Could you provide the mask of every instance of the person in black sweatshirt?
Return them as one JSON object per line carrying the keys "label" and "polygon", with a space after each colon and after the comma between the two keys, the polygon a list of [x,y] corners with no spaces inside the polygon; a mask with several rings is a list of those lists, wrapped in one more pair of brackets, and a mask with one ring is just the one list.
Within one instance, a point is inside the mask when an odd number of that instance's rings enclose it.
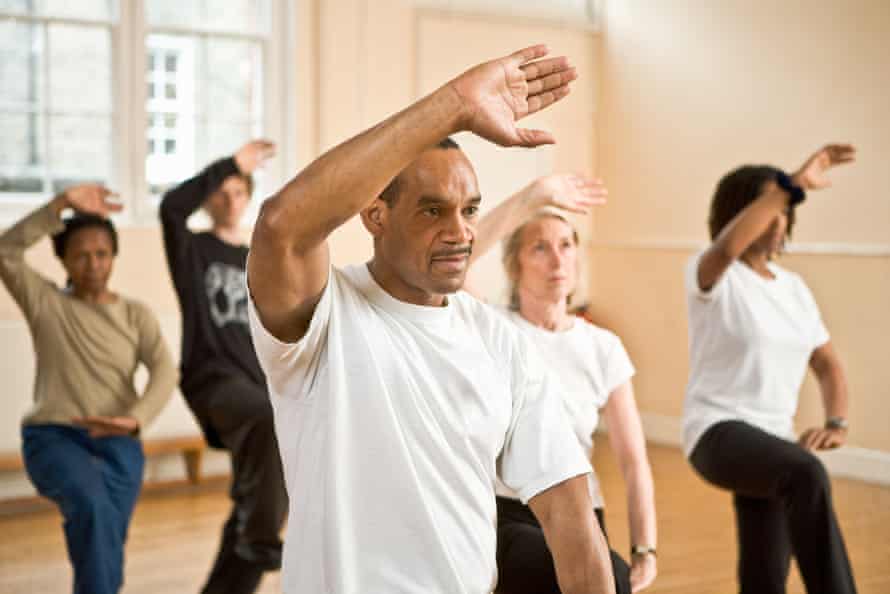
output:
{"label": "person in black sweatshirt", "polygon": [[[240,238],[239,224],[253,190],[252,172],[274,153],[274,144],[259,139],[245,144],[234,156],[218,160],[192,178],[165,193],[160,210],[167,261],[182,313],[181,389],[210,446],[227,450],[231,453],[233,479],[231,491],[234,507],[223,529],[219,552],[202,593],[250,594],[256,590],[264,571],[280,569],[282,544],[279,535],[287,510],[287,499],[273,423],[273,414],[264,378],[253,347],[248,328],[245,264],[248,249]],[[187,226],[188,217],[202,207],[212,220],[212,230],[194,233]]]}

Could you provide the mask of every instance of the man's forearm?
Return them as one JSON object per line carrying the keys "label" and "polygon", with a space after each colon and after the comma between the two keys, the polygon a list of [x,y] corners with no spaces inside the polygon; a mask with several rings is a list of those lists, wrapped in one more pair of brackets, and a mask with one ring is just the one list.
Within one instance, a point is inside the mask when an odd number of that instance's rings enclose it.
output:
{"label": "man's forearm", "polygon": [[457,93],[445,86],[377,125],[332,149],[303,170],[264,206],[265,223],[287,230],[293,242],[305,243],[307,248],[319,243],[329,234],[372,202],[398,173],[419,156],[421,152],[460,129],[462,103]]}
{"label": "man's forearm", "polygon": [[548,546],[553,556],[560,590],[565,594],[611,594],[615,592],[615,585],[608,548],[594,513],[588,490],[586,475],[581,475],[554,486],[534,497],[529,504],[542,526]]}

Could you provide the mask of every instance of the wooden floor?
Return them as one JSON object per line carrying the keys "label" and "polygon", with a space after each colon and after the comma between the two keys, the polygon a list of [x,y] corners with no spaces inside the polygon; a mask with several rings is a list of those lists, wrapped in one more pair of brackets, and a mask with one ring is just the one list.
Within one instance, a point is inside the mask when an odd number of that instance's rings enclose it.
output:
{"label": "wooden floor", "polygon": [[[735,548],[730,496],[706,485],[693,474],[677,449],[651,446],[650,455],[655,475],[659,526],[659,576],[648,594],[693,594],[736,592],[734,580]],[[125,594],[186,593],[198,592],[213,557],[219,532],[229,508],[224,485],[220,484],[202,493],[157,494],[143,497],[134,516],[128,545]],[[4,594],[42,594],[70,592],[70,573],[58,515],[53,511],[0,518],[0,591]],[[854,568],[860,594],[890,594],[890,489],[839,479],[834,482],[834,498]],[[606,519],[613,547],[623,553],[628,547],[622,480],[606,441],[598,436],[595,460],[608,503]],[[278,573],[266,575],[260,593],[281,592]],[[788,593],[803,593],[799,578],[793,570]]]}

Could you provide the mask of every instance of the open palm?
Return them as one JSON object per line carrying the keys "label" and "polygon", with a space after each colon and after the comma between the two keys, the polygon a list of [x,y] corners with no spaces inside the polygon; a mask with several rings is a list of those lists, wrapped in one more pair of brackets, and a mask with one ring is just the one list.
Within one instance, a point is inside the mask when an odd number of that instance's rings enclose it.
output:
{"label": "open palm", "polygon": [[588,213],[591,207],[606,203],[607,190],[601,180],[584,176],[572,174],[555,174],[536,179],[528,188],[528,194],[531,205],[534,210],[547,207],[554,207],[571,213],[582,214]]}
{"label": "open palm", "polygon": [[111,213],[122,211],[122,205],[111,199],[116,195],[100,184],[80,184],[66,189],[64,193],[66,205],[82,213],[91,214],[107,218]]}
{"label": "open palm", "polygon": [[829,144],[812,155],[800,168],[794,175],[794,179],[804,190],[813,190],[822,189],[830,186],[831,182],[827,174],[828,170],[836,166],[855,161],[855,149],[852,145],[844,144]]}
{"label": "open palm", "polygon": [[569,94],[569,83],[578,76],[565,57],[542,59],[549,51],[544,45],[538,45],[518,51],[508,56],[484,63],[471,69],[449,83],[461,100],[465,116],[462,128],[472,132],[501,146],[519,146],[532,147],[555,142],[551,134],[541,130],[519,128],[516,124],[520,119],[544,109]]}

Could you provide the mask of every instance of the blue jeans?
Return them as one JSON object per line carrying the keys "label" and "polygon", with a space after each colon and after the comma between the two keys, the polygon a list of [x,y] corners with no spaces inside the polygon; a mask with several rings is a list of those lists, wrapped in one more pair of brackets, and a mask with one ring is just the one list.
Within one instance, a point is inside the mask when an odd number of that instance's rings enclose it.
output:
{"label": "blue jeans", "polygon": [[133,437],[91,438],[86,430],[64,425],[32,425],[22,427],[23,456],[28,474],[39,493],[57,504],[64,518],[64,530],[68,554],[74,570],[74,594],[113,594],[119,591],[123,583],[124,547],[130,518],[141,488],[144,459],[141,443]]}

